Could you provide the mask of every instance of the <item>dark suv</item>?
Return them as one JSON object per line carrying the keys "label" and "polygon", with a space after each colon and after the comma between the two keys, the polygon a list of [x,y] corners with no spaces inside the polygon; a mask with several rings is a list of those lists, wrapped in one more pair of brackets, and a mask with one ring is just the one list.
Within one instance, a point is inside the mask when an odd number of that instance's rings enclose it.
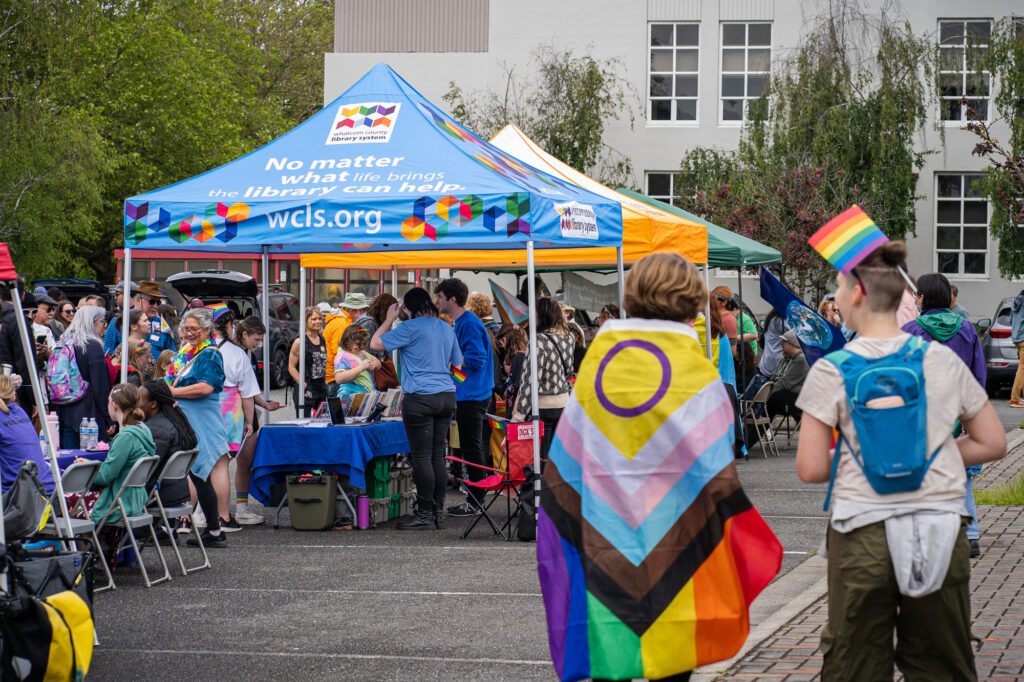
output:
{"label": "dark suv", "polygon": [[[223,301],[242,317],[253,315],[260,317],[260,298],[256,281],[250,276],[239,272],[220,270],[200,270],[183,272],[171,276],[165,281],[184,297],[184,310],[192,300],[199,299],[206,304]],[[292,343],[299,333],[301,314],[298,299],[289,292],[271,288],[269,295],[269,308],[270,320],[265,322],[269,332],[264,342],[270,344],[271,361],[270,374],[272,388],[283,388],[288,382],[288,355]],[[261,365],[263,356],[261,347],[254,352]],[[262,385],[262,372],[258,372],[258,377]]]}
{"label": "dark suv", "polygon": [[1016,346],[1012,341],[1011,308],[1014,298],[1004,298],[998,305],[993,318],[986,318],[979,321],[978,326],[987,369],[987,391],[991,397],[1002,388],[1011,386],[1019,366]]}

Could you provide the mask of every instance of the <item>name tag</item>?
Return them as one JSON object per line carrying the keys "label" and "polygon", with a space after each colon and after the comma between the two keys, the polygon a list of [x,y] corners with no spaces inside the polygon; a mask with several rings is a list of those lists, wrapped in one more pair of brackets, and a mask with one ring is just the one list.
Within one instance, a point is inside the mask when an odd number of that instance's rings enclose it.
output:
{"label": "name tag", "polygon": [[153,343],[160,343],[162,339],[161,335],[159,334],[151,334],[149,338],[150,342]]}

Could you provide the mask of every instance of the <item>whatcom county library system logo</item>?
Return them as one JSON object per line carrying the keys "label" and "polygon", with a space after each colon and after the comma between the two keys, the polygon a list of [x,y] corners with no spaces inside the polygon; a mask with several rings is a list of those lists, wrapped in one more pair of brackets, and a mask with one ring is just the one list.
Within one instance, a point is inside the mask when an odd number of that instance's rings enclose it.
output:
{"label": "whatcom county library system logo", "polygon": [[400,110],[400,103],[356,103],[352,104],[341,104],[327,137],[326,144],[375,143],[388,143]]}
{"label": "whatcom county library system logo", "polygon": [[560,229],[563,237],[580,239],[597,240],[599,235],[595,211],[592,206],[575,202],[568,202],[554,206],[560,217]]}

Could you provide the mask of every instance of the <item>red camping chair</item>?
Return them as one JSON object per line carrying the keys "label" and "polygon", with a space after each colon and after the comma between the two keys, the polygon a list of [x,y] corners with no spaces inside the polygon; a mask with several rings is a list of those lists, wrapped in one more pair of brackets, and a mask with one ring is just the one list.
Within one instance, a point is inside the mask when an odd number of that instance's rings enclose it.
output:
{"label": "red camping chair", "polygon": [[[507,419],[488,414],[492,427],[507,432],[504,441],[502,458],[497,467],[489,467],[449,455],[447,459],[477,470],[490,472],[479,481],[461,480],[466,486],[480,491],[485,499],[487,493],[497,493],[486,502],[465,531],[462,537],[466,539],[482,518],[488,522],[495,534],[501,535],[507,542],[512,540],[511,530],[512,522],[520,510],[519,489],[526,481],[524,467],[533,467],[532,431],[532,423],[514,423]],[[506,498],[507,519],[504,524],[499,526],[488,511],[501,496]],[[513,510],[513,497],[516,503]]]}

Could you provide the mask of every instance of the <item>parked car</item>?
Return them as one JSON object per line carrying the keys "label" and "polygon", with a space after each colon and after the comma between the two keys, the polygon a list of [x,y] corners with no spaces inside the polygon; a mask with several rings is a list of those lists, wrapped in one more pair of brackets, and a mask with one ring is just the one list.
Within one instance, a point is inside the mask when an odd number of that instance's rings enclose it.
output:
{"label": "parked car", "polygon": [[[206,304],[223,301],[241,318],[252,314],[260,318],[261,302],[256,281],[250,276],[239,272],[220,270],[183,271],[165,280],[184,298],[184,311],[192,300],[199,299]],[[291,345],[298,334],[301,322],[301,313],[298,299],[290,293],[273,287],[269,294],[269,320],[263,320],[269,332],[264,342],[270,344],[271,363],[270,368],[271,388],[283,388],[288,382],[288,356]],[[254,352],[262,368],[262,348]],[[262,385],[262,371],[257,371],[258,377]]]}
{"label": "parked car", "polygon": [[993,317],[979,320],[977,326],[981,341],[987,368],[987,383],[986,388],[991,398],[1001,389],[1012,385],[1018,366],[1018,356],[1016,347],[1011,338],[1011,306],[1014,299],[1010,297],[1002,300],[998,305]]}
{"label": "parked car", "polygon": [[69,300],[76,306],[81,298],[91,295],[98,295],[106,301],[106,307],[110,311],[114,300],[111,290],[105,285],[95,280],[85,279],[54,278],[34,281],[34,286],[42,286],[47,289],[57,286]]}

